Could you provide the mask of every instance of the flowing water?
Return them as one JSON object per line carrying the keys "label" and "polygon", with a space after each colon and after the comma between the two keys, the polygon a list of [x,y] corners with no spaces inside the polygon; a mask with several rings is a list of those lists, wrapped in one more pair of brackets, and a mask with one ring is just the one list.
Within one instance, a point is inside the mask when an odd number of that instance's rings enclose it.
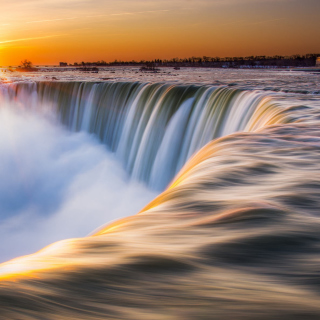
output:
{"label": "flowing water", "polygon": [[126,171],[135,179],[144,182],[153,189],[162,191],[168,184],[192,155],[213,139],[238,131],[253,131],[264,126],[276,123],[284,123],[289,121],[287,114],[282,112],[284,108],[283,104],[276,102],[269,96],[257,91],[248,91],[223,87],[185,85],[153,84],[134,82],[118,83],[70,82],[42,82],[38,83],[20,83],[12,85],[3,90],[3,95],[8,104],[13,99],[26,108],[39,110],[45,108],[53,110],[62,124],[72,131],[83,131],[94,134],[121,161]]}
{"label": "flowing water", "polygon": [[[320,100],[315,92],[318,81],[314,76],[315,87],[309,86],[310,92],[290,94],[254,90],[240,86],[228,86],[138,82],[65,82],[18,82],[1,86],[3,124],[11,117],[17,131],[31,121],[34,129],[40,123],[47,128],[29,134],[29,128],[19,133],[19,151],[30,138],[37,154],[46,151],[43,161],[49,161],[57,148],[59,157],[72,157],[43,177],[43,171],[28,170],[29,164],[18,162],[17,169],[3,165],[7,185],[12,182],[13,169],[39,174],[33,185],[34,193],[44,186],[37,180],[58,177],[60,170],[69,175],[74,188],[78,188],[79,182],[73,183],[89,167],[103,160],[107,151],[106,175],[91,176],[80,181],[83,188],[72,201],[77,204],[87,193],[86,186],[94,183],[97,178],[101,184],[113,173],[112,181],[120,181],[110,197],[133,190],[127,198],[116,197],[115,202],[124,202],[124,210],[131,209],[131,204],[139,199],[147,204],[146,192],[164,191],[136,215],[121,214],[128,217],[101,227],[88,237],[60,241],[34,254],[10,261],[0,266],[0,318],[7,319],[262,319],[320,319],[320,276],[319,272],[320,252],[319,217],[320,175]],[[38,211],[51,209],[57,200],[41,202],[52,194],[57,199],[70,197],[65,182],[58,179],[32,201]],[[97,184],[84,200],[70,209],[76,222],[82,219],[74,210],[91,211],[90,216],[95,217],[95,201],[103,196],[102,186]],[[20,190],[11,189],[12,200],[2,212],[16,216],[19,198],[25,208]],[[39,164],[34,155],[29,161],[38,170]],[[83,144],[87,144],[94,150],[83,152]],[[2,155],[10,154],[3,142]],[[43,143],[37,144],[42,133]],[[9,217],[3,216],[4,224]]]}

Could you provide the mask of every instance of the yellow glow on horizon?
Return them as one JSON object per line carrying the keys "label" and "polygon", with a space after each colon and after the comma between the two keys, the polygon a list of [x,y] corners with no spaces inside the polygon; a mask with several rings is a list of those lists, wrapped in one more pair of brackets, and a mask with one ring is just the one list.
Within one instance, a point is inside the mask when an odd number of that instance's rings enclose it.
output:
{"label": "yellow glow on horizon", "polygon": [[[272,1],[272,5],[260,0],[254,2],[242,0],[234,1],[203,0],[199,2],[178,0],[131,1],[125,0],[120,2],[96,0],[56,0],[30,1],[13,0],[2,5],[0,15],[0,40],[1,46],[0,65],[17,65],[23,59],[27,58],[35,64],[56,64],[61,61],[74,62],[103,60],[108,61],[118,60],[169,59],[176,57],[184,58],[194,56],[234,56],[309,53],[320,52],[320,44],[315,41],[320,24],[314,6],[292,2],[288,13],[288,3]],[[19,41],[23,41],[24,46],[18,48]],[[301,15],[302,10],[306,15]]]}

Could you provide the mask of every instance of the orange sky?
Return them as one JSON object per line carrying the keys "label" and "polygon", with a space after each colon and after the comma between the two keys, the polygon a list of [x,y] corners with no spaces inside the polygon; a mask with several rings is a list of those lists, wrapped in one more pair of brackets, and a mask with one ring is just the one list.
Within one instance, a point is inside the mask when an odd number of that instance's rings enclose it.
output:
{"label": "orange sky", "polygon": [[320,25],[320,0],[163,0],[10,0],[0,5],[0,65],[18,65],[22,59],[29,59],[35,64],[56,64],[60,61],[74,62],[104,60],[111,61],[115,59],[132,60],[197,56],[233,56],[319,53],[320,49],[319,33]]}

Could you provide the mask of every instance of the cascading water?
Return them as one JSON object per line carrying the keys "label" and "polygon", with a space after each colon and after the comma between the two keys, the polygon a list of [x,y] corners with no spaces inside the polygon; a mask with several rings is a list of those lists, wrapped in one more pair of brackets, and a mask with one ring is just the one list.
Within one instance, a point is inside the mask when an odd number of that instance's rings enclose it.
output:
{"label": "cascading water", "polygon": [[238,131],[252,131],[270,124],[288,122],[287,116],[282,112],[284,108],[265,94],[257,91],[247,91],[223,87],[184,85],[133,83],[46,82],[24,83],[13,84],[2,89],[3,95],[8,99],[14,99],[28,108],[35,108],[39,109],[48,108],[55,111],[60,121],[72,131],[79,131],[83,130],[96,135],[120,160],[128,173],[135,179],[147,183],[152,189],[163,190],[192,155],[213,139]]}
{"label": "cascading water", "polygon": [[[98,199],[110,198],[124,204],[123,219],[101,227],[90,236],[60,241],[38,252],[0,265],[0,319],[160,319],[202,320],[239,319],[253,320],[278,319],[320,319],[319,252],[320,163],[319,98],[311,96],[280,95],[222,87],[135,83],[38,82],[11,84],[0,88],[2,101],[40,112],[50,111],[63,125],[76,133],[69,132],[52,121],[53,127],[29,117],[14,119],[6,109],[0,116],[8,116],[7,125],[13,127],[9,135],[1,131],[0,151],[8,155],[7,167],[0,164],[3,176],[16,177],[16,168],[20,169],[25,182],[34,182],[25,184],[26,200],[30,200],[30,191],[41,189],[39,211],[48,211],[47,200],[50,208],[61,205],[60,197],[71,201],[58,217],[46,221],[44,235],[56,225],[66,227],[77,225],[81,227],[100,213],[106,223],[115,207],[108,201],[97,206]],[[119,159],[129,174],[156,189],[163,189],[180,168],[184,166],[167,189],[136,215],[127,217],[135,202],[151,190],[144,187],[137,191],[138,183],[125,191],[128,176],[120,180],[116,171]],[[19,159],[12,167],[6,139],[14,150],[29,149],[29,142],[36,146],[23,164]],[[1,182],[2,200],[16,193],[12,186],[20,188],[19,182],[11,185]],[[32,227],[34,220],[27,214],[23,222],[30,221],[30,233],[37,234]],[[64,178],[72,175],[72,188],[65,188]],[[105,155],[107,149],[96,142],[95,135],[115,155]],[[25,234],[21,233],[19,247],[27,242]],[[43,188],[42,180],[49,180],[49,187]],[[13,132],[20,136],[12,145]],[[71,223],[66,223],[65,217],[68,212]],[[0,224],[0,235],[7,229]],[[60,164],[52,169],[49,162],[56,163]],[[14,206],[19,202],[13,197]],[[87,132],[95,134],[89,138]]]}

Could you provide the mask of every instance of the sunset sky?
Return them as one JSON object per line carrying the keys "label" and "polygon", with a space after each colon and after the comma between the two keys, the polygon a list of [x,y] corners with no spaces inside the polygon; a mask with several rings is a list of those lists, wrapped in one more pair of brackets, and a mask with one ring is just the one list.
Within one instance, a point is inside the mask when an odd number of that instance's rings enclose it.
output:
{"label": "sunset sky", "polygon": [[56,64],[60,61],[74,62],[104,60],[108,61],[119,60],[133,60],[198,56],[233,56],[319,53],[320,49],[319,31],[320,27],[320,0],[314,0],[147,0],[10,0],[0,0],[0,65],[18,65],[22,59],[27,58],[35,64]]}

